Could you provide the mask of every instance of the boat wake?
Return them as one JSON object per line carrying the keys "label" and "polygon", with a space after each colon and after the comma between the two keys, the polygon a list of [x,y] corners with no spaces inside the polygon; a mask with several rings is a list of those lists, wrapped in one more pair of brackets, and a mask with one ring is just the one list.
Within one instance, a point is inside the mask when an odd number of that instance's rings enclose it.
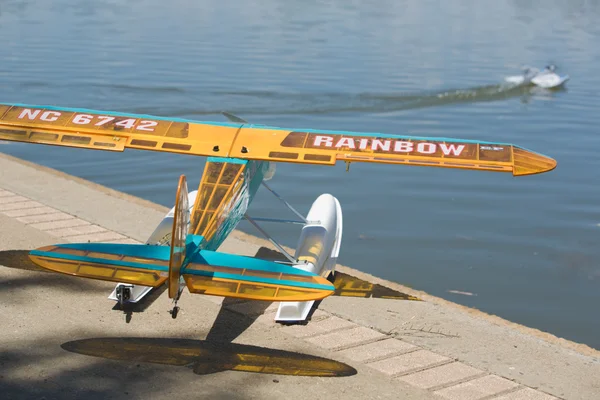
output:
{"label": "boat wake", "polygon": [[[102,91],[125,93],[135,96],[153,93],[161,96],[170,95],[170,99],[155,106],[138,107],[121,110],[126,112],[174,117],[190,118],[219,115],[224,109],[233,110],[238,114],[246,116],[309,115],[320,115],[342,113],[387,113],[424,108],[497,101],[519,97],[525,102],[544,89],[538,86],[529,84],[522,79],[512,81],[475,87],[411,93],[376,93],[372,92],[358,93],[311,93],[250,90],[210,90],[199,93],[192,89],[175,86],[142,86],[95,82],[78,83],[79,87],[89,87]],[[37,87],[42,82],[24,82],[25,87]],[[207,104],[204,106],[181,107],[181,104]],[[218,104],[220,108],[214,108],[208,104]]]}
{"label": "boat wake", "polygon": [[[223,99],[222,104],[226,104],[225,108],[232,110],[241,115],[312,115],[342,113],[384,113],[423,108],[448,106],[460,104],[498,101],[521,96],[526,102],[535,92],[533,87],[512,83],[503,83],[462,89],[451,89],[442,91],[408,94],[384,93],[360,93],[356,94],[340,93],[325,93],[321,94],[307,93],[288,93],[269,91],[213,91],[212,95]],[[194,117],[220,114],[223,109],[179,108],[170,110],[162,105],[160,108],[140,108],[129,111],[139,113],[154,114],[158,113],[170,117]]]}

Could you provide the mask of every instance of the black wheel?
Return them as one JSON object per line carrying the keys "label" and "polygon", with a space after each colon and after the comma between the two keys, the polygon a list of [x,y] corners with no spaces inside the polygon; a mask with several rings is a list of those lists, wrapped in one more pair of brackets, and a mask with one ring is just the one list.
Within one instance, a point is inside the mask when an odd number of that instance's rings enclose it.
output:
{"label": "black wheel", "polygon": [[335,279],[335,271],[331,271],[327,278],[326,278],[330,283],[334,283]]}
{"label": "black wheel", "polygon": [[176,305],[172,310],[171,312],[173,320],[174,319],[177,317],[177,316],[179,309],[178,305],[177,307]]}

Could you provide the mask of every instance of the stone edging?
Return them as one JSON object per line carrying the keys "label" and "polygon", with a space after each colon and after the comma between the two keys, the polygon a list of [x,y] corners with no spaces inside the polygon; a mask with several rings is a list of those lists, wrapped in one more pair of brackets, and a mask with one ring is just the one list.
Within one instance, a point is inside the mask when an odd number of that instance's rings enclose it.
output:
{"label": "stone edging", "polygon": [[[427,391],[447,399],[468,399],[521,400],[547,400],[558,399],[553,396],[479,369],[404,341],[382,332],[366,327],[318,309],[309,324],[284,326],[274,323],[273,317],[276,310],[276,302],[258,315],[253,312],[253,302],[245,301],[225,306],[229,310],[255,319],[261,323],[271,325],[288,334],[354,362],[363,364],[393,379]],[[0,188],[0,213],[36,229],[57,237],[57,241],[83,242],[140,243],[136,240],[28,198]],[[423,293],[405,288],[400,285],[390,285],[399,287],[427,300]],[[370,280],[390,286],[388,282],[375,278]]]}

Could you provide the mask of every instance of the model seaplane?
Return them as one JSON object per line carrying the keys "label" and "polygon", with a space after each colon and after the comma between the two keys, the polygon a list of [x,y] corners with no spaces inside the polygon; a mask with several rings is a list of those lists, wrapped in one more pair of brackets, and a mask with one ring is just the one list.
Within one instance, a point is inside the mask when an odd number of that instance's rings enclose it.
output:
{"label": "model seaplane", "polygon": [[[273,176],[275,162],[333,165],[337,162],[367,162],[505,172],[520,176],[542,173],[556,168],[556,160],[511,144],[442,138],[415,137],[384,134],[300,129],[294,130],[252,124],[225,112],[230,123],[207,122],[71,108],[17,104],[0,104],[0,139],[5,140],[113,151],[132,149],[159,151],[208,157],[198,190],[188,193],[185,176],[180,177],[175,205],[144,244],[86,243],[61,244],[39,248],[28,253],[32,261],[48,270],[80,277],[119,282],[110,297],[122,303],[139,301],[149,290],[167,284],[169,297],[174,301],[172,316],[176,317],[178,301],[185,287],[192,293],[256,300],[281,301],[276,317],[280,321],[301,321],[306,319],[314,302],[335,293],[330,279],[334,272],[342,238],[342,213],[339,201],[329,194],[323,194],[314,202],[305,218],[264,183]],[[285,263],[217,252],[218,248],[244,217],[264,233],[287,258]],[[296,214],[297,220],[254,219],[247,214],[248,207],[261,185],[268,189]],[[259,221],[297,223],[303,226],[295,254],[289,254],[258,225]]]}
{"label": "model seaplane", "polygon": [[565,84],[570,79],[569,75],[560,75],[556,73],[556,65],[549,65],[541,70],[537,68],[526,66],[522,68],[523,72],[521,75],[510,76],[505,78],[505,81],[517,85],[534,85],[546,89],[553,89],[558,88]]}

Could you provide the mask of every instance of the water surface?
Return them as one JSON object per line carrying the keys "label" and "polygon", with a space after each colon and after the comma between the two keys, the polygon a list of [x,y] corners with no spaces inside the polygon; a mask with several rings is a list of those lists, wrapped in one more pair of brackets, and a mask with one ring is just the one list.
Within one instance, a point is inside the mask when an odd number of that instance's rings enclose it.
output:
{"label": "water surface", "polygon": [[[344,210],[344,239],[340,263],[600,349],[600,209],[599,108],[600,6],[598,1],[381,1],[375,6],[359,1],[316,1],[300,2],[253,1],[233,3],[206,0],[138,1],[99,0],[92,3],[62,0],[47,3],[19,0],[0,2],[0,101],[82,107],[221,121],[223,109],[253,122],[286,127],[349,130],[511,142],[558,159],[558,169],[544,175],[516,178],[506,174],[409,167],[352,164],[349,174],[342,165],[323,167],[280,164],[271,186],[305,214],[317,195],[327,191],[339,198]],[[19,144],[2,144],[0,150],[171,207],[178,176],[184,172],[192,186],[201,179],[203,158],[134,151],[119,154]],[[504,76],[517,73],[522,63],[541,67],[552,61],[572,77],[565,90],[553,92],[501,85]],[[252,216],[290,217],[290,213],[264,191],[251,206]],[[266,229],[287,245],[295,245],[299,231],[293,227],[267,225]],[[242,222],[240,229],[255,234],[252,226]],[[448,290],[471,292],[473,296],[456,295]]]}

